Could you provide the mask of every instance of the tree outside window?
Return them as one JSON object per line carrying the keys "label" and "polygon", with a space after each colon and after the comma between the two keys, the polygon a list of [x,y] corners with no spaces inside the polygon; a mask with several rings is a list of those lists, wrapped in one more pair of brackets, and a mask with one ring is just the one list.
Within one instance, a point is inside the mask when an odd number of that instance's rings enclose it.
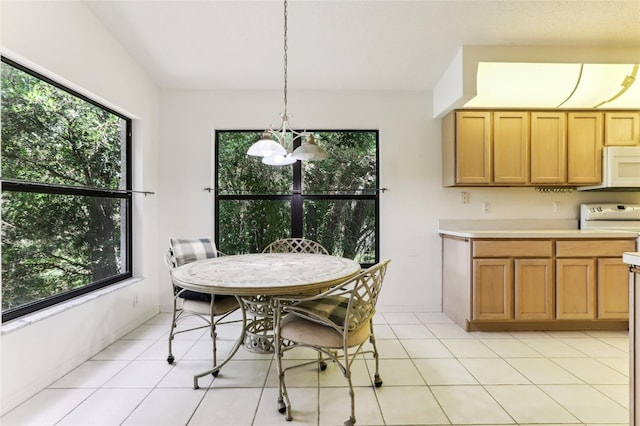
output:
{"label": "tree outside window", "polygon": [[131,120],[57,84],[9,60],[2,58],[1,79],[2,88],[1,109],[2,131],[2,299],[3,321],[23,315],[131,276],[130,241],[131,206],[129,160]]}
{"label": "tree outside window", "polygon": [[379,238],[378,227],[379,198],[378,183],[378,132],[373,130],[341,130],[337,131],[309,131],[330,156],[327,160],[314,162],[297,162],[293,165],[277,167],[262,164],[260,158],[245,155],[248,147],[260,137],[261,132],[249,131],[216,131],[216,236],[220,250],[227,253],[258,253],[271,242],[279,238],[304,237],[321,243],[332,254],[355,259],[365,266],[374,264],[378,259]]}

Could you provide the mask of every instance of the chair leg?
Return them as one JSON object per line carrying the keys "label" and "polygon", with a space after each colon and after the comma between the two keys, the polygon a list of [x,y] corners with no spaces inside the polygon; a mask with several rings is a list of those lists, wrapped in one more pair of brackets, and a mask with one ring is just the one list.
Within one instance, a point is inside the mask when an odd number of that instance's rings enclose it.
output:
{"label": "chair leg", "polygon": [[172,344],[174,337],[174,332],[176,327],[177,313],[177,306],[175,297],[174,296],[173,305],[173,316],[169,335],[168,340],[168,355],[167,360],[168,364],[174,364],[175,359],[172,353]]}
{"label": "chair leg", "polygon": [[285,382],[284,371],[279,374],[279,387],[278,410],[280,413],[285,414],[285,418],[288,422],[292,420],[291,405],[286,386]]}
{"label": "chair leg", "polygon": [[345,426],[352,426],[356,423],[355,412],[355,395],[352,383],[350,365],[348,355],[345,350],[345,358],[344,375],[348,382],[349,389],[350,403],[350,408],[351,412],[350,417],[347,421],[343,422]]}
{"label": "chair leg", "polygon": [[279,382],[278,406],[278,412],[286,415],[286,420],[291,422],[292,418],[290,408],[290,402],[287,391],[285,381],[285,375],[282,364],[282,352],[278,350],[276,355],[277,367]]}
{"label": "chair leg", "polygon": [[280,313],[277,308],[275,311],[275,326],[274,346],[279,383],[278,388],[278,395],[277,408],[279,413],[284,414],[287,421],[292,421],[291,406],[285,382],[285,372],[282,363],[283,353],[282,349],[283,341],[280,337],[279,329]]}
{"label": "chair leg", "polygon": [[323,354],[320,352],[318,352],[318,362],[319,368],[321,371],[325,371],[327,367],[327,363],[324,361]]}
{"label": "chair leg", "polygon": [[288,394],[284,380],[284,373],[279,374],[279,394],[278,398],[277,407],[279,413],[284,414],[287,421],[291,421],[292,419],[290,400],[289,399]]}
{"label": "chair leg", "polygon": [[375,361],[375,365],[374,384],[377,387],[381,387],[383,383],[379,373],[379,356],[378,352],[375,338],[373,330],[373,324],[371,324],[371,329],[370,342],[373,347],[373,356]]}

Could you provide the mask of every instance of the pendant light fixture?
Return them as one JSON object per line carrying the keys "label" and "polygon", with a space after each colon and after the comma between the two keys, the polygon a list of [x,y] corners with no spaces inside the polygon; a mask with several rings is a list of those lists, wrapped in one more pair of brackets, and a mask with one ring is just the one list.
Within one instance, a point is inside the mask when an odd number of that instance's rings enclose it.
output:
{"label": "pendant light fixture", "polygon": [[[313,135],[305,132],[297,132],[292,129],[289,123],[290,116],[287,110],[287,89],[288,77],[287,70],[288,66],[287,23],[287,13],[288,1],[284,0],[284,100],[284,109],[282,115],[282,121],[279,129],[268,129],[264,131],[260,139],[252,145],[247,152],[248,155],[263,157],[262,162],[269,165],[280,166],[292,164],[299,160],[312,161],[323,160],[327,158],[327,152],[316,144]],[[295,140],[300,138],[305,135],[305,141],[303,141],[300,147],[291,152]]]}

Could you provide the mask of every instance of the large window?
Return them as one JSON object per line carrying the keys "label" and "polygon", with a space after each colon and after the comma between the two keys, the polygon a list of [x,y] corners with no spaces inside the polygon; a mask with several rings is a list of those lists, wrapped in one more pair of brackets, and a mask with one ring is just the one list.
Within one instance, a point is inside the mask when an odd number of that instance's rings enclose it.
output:
{"label": "large window", "polygon": [[277,167],[262,164],[260,158],[245,155],[248,147],[260,137],[261,132],[249,131],[216,131],[216,238],[220,250],[227,253],[258,253],[268,244],[276,239],[290,237],[303,237],[317,241],[327,248],[331,254],[352,258],[366,266],[378,261],[379,244],[378,221],[378,131],[312,131],[316,141],[330,154],[327,160],[315,162],[297,162],[293,165]]}
{"label": "large window", "polygon": [[1,70],[2,202],[2,320],[6,321],[131,277],[131,209],[130,162],[131,120],[87,98],[9,60],[2,58]]}

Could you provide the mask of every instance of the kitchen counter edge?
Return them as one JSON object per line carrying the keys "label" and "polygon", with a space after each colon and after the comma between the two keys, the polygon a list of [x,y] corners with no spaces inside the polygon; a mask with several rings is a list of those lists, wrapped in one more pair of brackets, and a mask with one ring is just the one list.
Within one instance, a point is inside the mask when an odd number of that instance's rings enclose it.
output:
{"label": "kitchen counter edge", "polygon": [[624,253],[623,254],[623,262],[628,264],[631,265],[640,266],[640,252],[626,252]]}
{"label": "kitchen counter edge", "polygon": [[532,230],[479,230],[447,229],[438,229],[439,234],[449,236],[463,238],[480,238],[503,239],[515,238],[520,239],[530,239],[534,238],[547,239],[573,239],[577,238],[592,239],[604,238],[605,239],[617,239],[638,238],[638,232],[604,230],[557,229],[545,230],[540,229]]}

